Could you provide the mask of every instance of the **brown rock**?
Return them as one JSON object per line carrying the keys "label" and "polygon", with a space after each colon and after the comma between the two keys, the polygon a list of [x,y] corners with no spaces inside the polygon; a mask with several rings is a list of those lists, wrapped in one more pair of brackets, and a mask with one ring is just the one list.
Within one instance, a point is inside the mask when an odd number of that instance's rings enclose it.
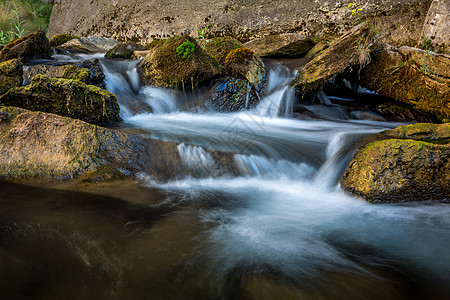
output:
{"label": "brown rock", "polygon": [[0,95],[4,94],[10,89],[14,87],[18,87],[22,85],[22,80],[23,66],[21,62],[17,59],[13,59],[5,62],[0,62]]}
{"label": "brown rock", "polygon": [[305,55],[315,44],[310,38],[305,35],[296,33],[286,33],[282,34],[272,35],[252,40],[244,44],[245,47],[250,49],[254,51],[257,55],[264,57],[297,57]]}
{"label": "brown rock", "polygon": [[5,61],[10,60],[16,58],[24,62],[28,62],[32,60],[42,58],[47,59],[51,59],[51,48],[48,40],[44,31],[41,30],[35,33],[30,34],[24,37],[12,41],[3,48],[0,52],[0,61]]}

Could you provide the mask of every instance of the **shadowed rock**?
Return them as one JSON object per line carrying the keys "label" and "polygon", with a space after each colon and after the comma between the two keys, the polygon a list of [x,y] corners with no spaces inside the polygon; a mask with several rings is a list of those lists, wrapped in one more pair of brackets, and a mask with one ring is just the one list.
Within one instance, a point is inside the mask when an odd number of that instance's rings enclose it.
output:
{"label": "shadowed rock", "polygon": [[35,59],[43,58],[46,59],[51,59],[51,48],[48,40],[44,31],[43,30],[33,33],[19,39],[15,39],[5,46],[0,52],[0,61],[5,61],[10,60],[15,58],[20,60],[25,63]]}
{"label": "shadowed rock", "polygon": [[0,95],[4,94],[10,89],[14,87],[18,87],[22,85],[22,75],[23,71],[22,67],[23,67],[22,63],[17,59],[13,59],[5,62],[0,63]]}

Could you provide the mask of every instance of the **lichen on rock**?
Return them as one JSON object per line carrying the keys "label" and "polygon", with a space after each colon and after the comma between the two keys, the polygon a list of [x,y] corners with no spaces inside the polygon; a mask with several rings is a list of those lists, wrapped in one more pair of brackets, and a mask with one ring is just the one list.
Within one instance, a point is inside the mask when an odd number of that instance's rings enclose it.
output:
{"label": "lichen on rock", "polygon": [[198,42],[200,46],[204,49],[206,53],[212,57],[223,67],[225,63],[225,60],[230,51],[240,48],[244,48],[244,45],[235,39],[228,37],[216,37],[216,38],[205,40],[199,40]]}
{"label": "lichen on rock", "polygon": [[0,95],[5,94],[10,88],[18,87],[22,85],[22,81],[23,65],[18,59],[14,59],[4,62],[0,62]]}
{"label": "lichen on rock", "polygon": [[0,97],[0,105],[15,106],[37,111],[41,111],[53,113],[63,116],[80,119],[85,121],[94,123],[101,122],[116,122],[121,121],[119,114],[120,109],[115,95],[111,93],[92,85],[87,85],[77,80],[61,79],[50,78],[44,75],[37,74],[28,86],[11,89],[9,92]]}

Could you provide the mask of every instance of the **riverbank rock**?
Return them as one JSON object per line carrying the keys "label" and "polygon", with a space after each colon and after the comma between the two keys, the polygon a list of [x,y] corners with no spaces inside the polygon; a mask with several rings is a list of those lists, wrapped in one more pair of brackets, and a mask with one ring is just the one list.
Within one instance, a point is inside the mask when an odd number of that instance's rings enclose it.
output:
{"label": "riverbank rock", "polygon": [[77,120],[41,112],[34,112],[13,107],[0,107],[0,112],[9,114],[10,121],[0,123],[0,178],[7,178],[18,179],[23,178],[56,179],[63,180],[73,178],[79,178],[85,180],[110,180],[130,176],[136,172],[145,172],[157,179],[163,180],[172,177],[180,164],[175,144],[152,140],[146,137],[108,129]]}
{"label": "riverbank rock", "polygon": [[362,197],[371,202],[399,202],[435,200],[444,201],[448,200],[450,196],[450,124],[430,124],[420,123],[401,127],[383,133],[386,140],[372,142],[357,150],[347,170],[341,180],[341,186],[345,191]]}
{"label": "riverbank rock", "polygon": [[7,93],[0,97],[0,105],[21,107],[35,111],[39,111],[48,112],[93,123],[104,122],[117,122],[121,121],[119,114],[120,109],[115,95],[111,93],[92,85],[87,85],[77,80],[61,79],[50,78],[44,75],[36,75],[29,86],[12,89]]}
{"label": "riverbank rock", "polygon": [[305,35],[296,33],[285,33],[283,34],[271,35],[260,38],[255,39],[248,42],[244,44],[245,47],[250,49],[258,55],[262,57],[282,58],[293,57],[297,57],[304,56],[315,44],[310,38]]}
{"label": "riverbank rock", "polygon": [[324,84],[336,76],[345,73],[353,73],[364,67],[370,60],[370,54],[373,48],[374,34],[373,30],[364,24],[359,24],[346,33],[342,36],[331,43],[328,48],[323,49],[317,56],[305,65],[299,72],[293,83],[296,88],[296,93],[299,98],[304,98],[305,95],[313,93],[322,88]]}
{"label": "riverbank rock", "polygon": [[424,23],[422,35],[419,39],[423,41],[423,37],[430,41],[430,45],[437,51],[445,53],[450,54],[450,28],[449,24],[450,16],[450,0],[433,0],[430,7]]}
{"label": "riverbank rock", "polygon": [[219,74],[219,70],[218,63],[203,50],[193,38],[185,36],[181,37],[176,37],[161,41],[152,50],[138,65],[141,80],[144,85],[153,85],[185,90],[194,89],[199,85],[207,83],[215,76]]}
{"label": "riverbank rock", "polygon": [[24,71],[24,82],[26,85],[30,83],[34,77],[38,74],[45,75],[51,78],[60,78],[77,80],[81,82],[86,84],[90,84],[90,80],[92,75],[90,70],[86,68],[81,68],[74,65],[63,65],[59,66],[51,65],[33,65],[27,67]]}
{"label": "riverbank rock", "polygon": [[94,53],[101,52],[106,52],[111,49],[115,46],[119,44],[119,42],[111,38],[92,36],[87,37],[71,39],[58,47],[68,49],[73,49],[85,51]]}
{"label": "riverbank rock", "polygon": [[[144,0],[136,0],[132,2],[101,0],[94,1],[74,0],[59,0],[54,2],[49,28],[49,36],[61,33],[68,33],[83,36],[95,35],[112,37],[118,40],[139,42],[143,44],[151,42],[153,38],[163,38],[181,34],[197,37],[198,29],[203,30],[209,25],[207,36],[229,36],[243,42],[269,35],[294,32],[313,37],[317,35],[319,39],[326,35],[339,36],[359,22],[360,18],[353,17],[348,5],[356,1],[350,0],[311,1],[307,0],[250,0],[246,1],[214,0],[191,0],[187,1],[165,0],[154,0],[150,3]],[[361,18],[372,20],[377,25],[382,41],[397,46],[407,45],[414,46],[420,38],[425,18],[432,0],[369,0],[359,3]]]}
{"label": "riverbank rock", "polygon": [[199,40],[198,42],[205,52],[212,57],[218,62],[221,67],[223,67],[226,58],[230,51],[240,48],[244,47],[244,45],[235,39],[228,37],[217,37],[212,39],[206,40]]}
{"label": "riverbank rock", "polygon": [[50,46],[53,47],[58,47],[67,42],[73,39],[80,38],[79,36],[67,34],[57,34],[50,39]]}
{"label": "riverbank rock", "polygon": [[226,112],[238,111],[255,107],[259,101],[258,93],[254,88],[247,80],[237,78],[229,77],[218,80],[211,89],[211,96],[210,103],[216,110]]}
{"label": "riverbank rock", "polygon": [[24,63],[36,59],[51,59],[51,47],[44,31],[43,30],[33,33],[19,39],[15,39],[5,46],[0,52],[0,62],[10,60],[15,58],[20,60]]}
{"label": "riverbank rock", "polygon": [[18,59],[14,59],[4,62],[0,62],[0,95],[4,94],[10,89],[14,87],[18,87],[22,85],[22,81],[23,65]]}
{"label": "riverbank rock", "polygon": [[119,58],[124,59],[129,59],[133,57],[134,51],[143,51],[147,50],[147,47],[136,43],[127,43],[125,44],[119,43],[112,48],[107,51],[104,58],[111,59]]}
{"label": "riverbank rock", "polygon": [[434,118],[434,122],[447,122],[450,118],[450,56],[436,53],[415,48],[406,47],[396,48],[387,44],[382,44],[371,54],[371,61],[369,65],[361,71],[360,85],[368,89],[396,100],[400,103],[405,103],[413,106],[415,110],[424,112],[430,115]]}

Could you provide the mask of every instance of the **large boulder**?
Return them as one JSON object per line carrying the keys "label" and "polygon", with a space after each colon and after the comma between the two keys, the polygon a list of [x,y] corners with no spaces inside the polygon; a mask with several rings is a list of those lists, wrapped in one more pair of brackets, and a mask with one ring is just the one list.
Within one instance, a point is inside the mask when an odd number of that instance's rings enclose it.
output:
{"label": "large boulder", "polygon": [[244,44],[245,47],[250,49],[260,56],[265,57],[297,57],[305,55],[315,44],[310,38],[305,35],[296,33],[286,33],[282,34],[271,35],[255,39],[248,42]]}
{"label": "large boulder", "polygon": [[185,36],[181,37],[176,37],[165,40],[156,45],[148,55],[138,65],[141,80],[143,84],[161,86],[172,88],[184,89],[193,89],[199,85],[209,82],[214,76],[219,75],[219,70],[218,63],[203,50],[193,38]]}
{"label": "large boulder", "polygon": [[435,200],[446,201],[450,196],[450,124],[432,124],[418,123],[418,124],[402,126],[391,131],[384,132],[384,140],[372,142],[358,149],[347,170],[341,180],[341,186],[345,191],[362,197],[371,202],[402,202],[428,200]]}
{"label": "large boulder", "polygon": [[138,172],[145,172],[157,179],[163,180],[173,176],[180,164],[176,144],[152,140],[146,137],[108,129],[77,120],[41,112],[34,112],[12,107],[0,107],[0,114],[9,114],[9,119],[0,123],[0,178],[23,178],[58,179],[63,180],[73,178],[79,178],[85,180],[108,180],[126,177]]}
{"label": "large boulder", "polygon": [[430,7],[423,26],[423,31],[420,39],[427,39],[432,47],[441,52],[450,53],[450,28],[449,24],[450,16],[450,0],[433,0]]}
{"label": "large boulder", "polygon": [[396,100],[400,103],[410,104],[416,110],[420,112],[424,112],[432,116],[435,122],[447,122],[450,118],[450,56],[436,53],[415,48],[406,47],[396,48],[387,44],[382,44],[371,54],[371,61],[369,65],[361,71],[360,85],[378,93]]}
{"label": "large boulder", "polygon": [[51,49],[48,38],[47,38],[45,33],[43,30],[33,33],[19,39],[15,39],[5,46],[0,52],[0,62],[10,60],[15,58],[20,60],[25,63],[35,59],[51,59]]}
{"label": "large boulder", "polygon": [[370,54],[373,48],[374,34],[373,30],[364,24],[359,24],[339,38],[332,42],[329,47],[324,49],[301,69],[295,79],[293,84],[296,88],[296,92],[299,97],[312,93],[322,88],[326,82],[338,75],[342,75],[346,73],[353,73],[364,67],[370,60]]}
{"label": "large boulder", "polygon": [[61,79],[50,78],[44,75],[36,75],[30,84],[26,87],[14,88],[7,93],[0,97],[0,105],[21,107],[35,111],[40,111],[54,113],[59,115],[94,123],[103,122],[116,122],[121,121],[119,114],[120,109],[115,95],[107,91],[91,85],[87,85],[77,80]]}
{"label": "large boulder", "polygon": [[37,65],[27,66],[23,72],[24,82],[26,85],[30,83],[35,76],[39,74],[45,75],[51,78],[60,78],[78,80],[86,84],[90,84],[91,75],[91,71],[86,68],[81,68],[74,65],[51,65],[39,64]]}
{"label": "large boulder", "polygon": [[[355,0],[338,0],[322,1],[300,0],[254,0],[242,1],[220,0],[191,0],[187,1],[167,0],[151,0],[120,1],[100,0],[93,1],[75,0],[55,0],[49,26],[49,36],[61,33],[68,33],[83,36],[96,35],[112,37],[119,40],[149,43],[154,38],[161,38],[182,34],[197,37],[197,29],[203,29],[209,25],[207,36],[230,36],[244,42],[267,35],[294,32],[311,36],[340,35],[358,22],[360,18],[353,18],[348,5]],[[361,17],[372,20],[376,23],[383,41],[397,46],[406,45],[414,46],[420,38],[423,24],[432,0],[370,0],[360,2]]]}
{"label": "large boulder", "polygon": [[119,43],[112,48],[107,51],[105,55],[105,58],[110,59],[114,59],[118,58],[123,59],[129,59],[133,57],[134,51],[143,51],[147,50],[147,47],[136,43],[124,43],[126,44]]}
{"label": "large boulder", "polygon": [[4,94],[10,89],[14,87],[18,87],[22,85],[22,81],[23,65],[18,59],[14,59],[4,62],[0,62],[0,95]]}
{"label": "large boulder", "polygon": [[86,37],[71,39],[58,47],[61,47],[59,48],[80,50],[95,53],[99,52],[104,53],[116,46],[119,42],[111,38],[101,37],[95,36]]}

